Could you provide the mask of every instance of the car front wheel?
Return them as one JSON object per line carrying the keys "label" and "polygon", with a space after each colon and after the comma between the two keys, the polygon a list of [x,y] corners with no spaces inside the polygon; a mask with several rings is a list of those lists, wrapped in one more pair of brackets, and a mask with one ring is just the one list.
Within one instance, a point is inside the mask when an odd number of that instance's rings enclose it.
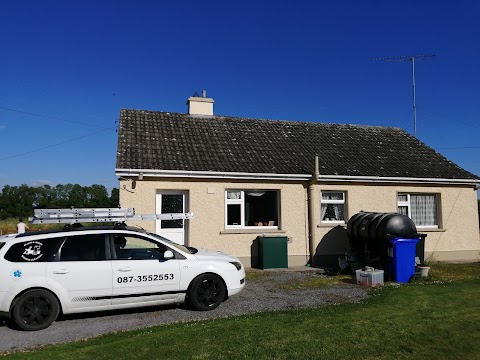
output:
{"label": "car front wheel", "polygon": [[11,312],[13,323],[21,329],[21,330],[32,331],[44,329],[51,325],[56,319],[59,313],[60,308],[57,298],[51,293],[44,290],[36,289],[27,291],[16,300]]}
{"label": "car front wheel", "polygon": [[192,282],[187,295],[190,306],[197,310],[204,311],[212,310],[219,306],[225,298],[226,290],[224,283],[218,276],[211,274],[202,274],[195,278]]}

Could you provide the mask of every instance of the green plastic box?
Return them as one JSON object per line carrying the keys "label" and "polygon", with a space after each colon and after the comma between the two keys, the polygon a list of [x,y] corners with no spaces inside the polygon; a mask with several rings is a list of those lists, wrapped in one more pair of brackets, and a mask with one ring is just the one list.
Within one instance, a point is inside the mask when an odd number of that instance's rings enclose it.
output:
{"label": "green plastic box", "polygon": [[288,238],[285,236],[275,236],[263,235],[257,237],[258,243],[258,264],[260,269],[279,268],[288,268],[288,254],[287,247]]}

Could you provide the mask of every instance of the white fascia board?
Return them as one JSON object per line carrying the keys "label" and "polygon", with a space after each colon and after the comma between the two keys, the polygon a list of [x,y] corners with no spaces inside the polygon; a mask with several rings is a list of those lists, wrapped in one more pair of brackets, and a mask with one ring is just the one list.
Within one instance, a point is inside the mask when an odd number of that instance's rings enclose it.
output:
{"label": "white fascia board", "polygon": [[287,174],[253,173],[231,172],[198,171],[165,170],[139,169],[117,169],[115,170],[116,176],[125,177],[137,177],[141,174],[143,176],[173,178],[171,177],[184,178],[217,179],[227,179],[250,180],[278,180],[301,181],[309,181],[313,176],[309,174]]}
{"label": "white fascia board", "polygon": [[480,179],[453,179],[431,178],[419,178],[397,177],[386,177],[364,176],[331,175],[320,175],[317,177],[317,181],[322,182],[372,182],[395,183],[401,183],[424,184],[428,183],[432,184],[453,185],[451,184],[460,185],[476,185],[480,183]]}
{"label": "white fascia board", "polygon": [[[249,180],[278,180],[301,181],[310,181],[313,176],[309,174],[281,174],[259,173],[225,172],[203,171],[160,170],[144,169],[126,169],[116,168],[115,172],[116,176],[123,177],[137,177],[141,176],[168,178],[186,178],[209,179],[226,179]],[[480,179],[451,179],[429,178],[388,177],[360,176],[336,175],[319,175],[316,182],[367,182],[388,183],[435,184],[476,185],[480,184]]]}

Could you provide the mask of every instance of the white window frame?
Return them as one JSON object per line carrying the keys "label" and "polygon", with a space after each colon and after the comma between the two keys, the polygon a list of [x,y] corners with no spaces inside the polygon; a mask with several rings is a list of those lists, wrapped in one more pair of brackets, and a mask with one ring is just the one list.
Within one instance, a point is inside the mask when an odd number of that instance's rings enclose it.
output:
{"label": "white window frame", "polygon": [[[279,205],[280,197],[280,191],[276,189],[261,189],[263,190],[255,189],[247,189],[243,190],[237,189],[225,189],[225,229],[279,229],[279,224],[277,224],[273,226],[245,226],[245,193],[255,191],[275,191],[277,194],[277,211],[280,212],[280,203]],[[240,205],[240,224],[236,225],[228,225],[228,205]],[[228,199],[228,192],[240,192],[240,199]],[[277,213],[277,222],[279,223],[280,220],[280,213]]]}
{"label": "white window frame", "polygon": [[[345,224],[346,222],[347,213],[346,204],[346,191],[338,190],[325,190],[320,192],[320,214],[322,214],[322,205],[334,204],[336,205],[340,204],[344,205],[344,220],[323,220],[321,215],[321,223],[326,224]],[[343,195],[343,199],[339,200],[323,199],[322,195],[328,193],[340,193]]]}
{"label": "white window frame", "polygon": [[[436,216],[436,220],[437,224],[433,225],[419,225],[415,224],[418,229],[439,229],[439,195],[436,193],[405,193],[401,192],[397,194],[397,207],[407,207],[407,215],[412,221],[411,200],[411,195],[435,195],[435,202],[436,210],[435,208]],[[398,196],[405,196],[408,198],[404,201],[400,201]]]}

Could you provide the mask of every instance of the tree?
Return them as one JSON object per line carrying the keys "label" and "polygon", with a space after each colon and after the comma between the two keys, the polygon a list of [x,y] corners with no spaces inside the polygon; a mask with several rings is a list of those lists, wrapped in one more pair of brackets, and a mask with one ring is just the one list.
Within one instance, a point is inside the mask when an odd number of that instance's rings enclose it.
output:
{"label": "tree", "polygon": [[86,201],[83,207],[108,207],[110,201],[109,200],[108,193],[104,185],[93,185],[85,188],[85,193]]}
{"label": "tree", "polygon": [[73,185],[69,194],[68,199],[69,206],[66,207],[71,207],[84,208],[89,199],[87,199],[87,193],[83,187],[77,184]]}
{"label": "tree", "polygon": [[33,205],[34,208],[52,208],[55,201],[54,195],[54,191],[50,185],[43,185],[43,186],[35,188],[35,199]]}
{"label": "tree", "polygon": [[35,189],[24,184],[20,186],[11,186],[7,185],[3,187],[0,208],[0,217],[3,218],[13,217],[20,218],[20,217],[25,218],[33,215],[33,205],[35,201]]}
{"label": "tree", "polygon": [[71,207],[70,202],[70,194],[72,190],[73,186],[72,184],[65,184],[67,185],[57,184],[53,190],[53,194],[54,200],[52,205],[54,205],[51,207],[58,208],[66,208]]}
{"label": "tree", "polygon": [[96,208],[117,207],[119,200],[119,192],[118,188],[112,189],[110,198],[104,185],[81,186],[77,184],[59,184],[54,187],[48,185],[44,185],[40,187],[30,187],[26,185],[16,186],[12,186],[6,185],[0,193],[0,219],[11,218],[26,218],[33,215],[33,209],[38,208],[67,208],[74,207],[78,208],[87,207]]}
{"label": "tree", "polygon": [[113,188],[111,192],[111,193],[109,201],[109,206],[113,208],[119,206],[119,189],[117,188]]}

